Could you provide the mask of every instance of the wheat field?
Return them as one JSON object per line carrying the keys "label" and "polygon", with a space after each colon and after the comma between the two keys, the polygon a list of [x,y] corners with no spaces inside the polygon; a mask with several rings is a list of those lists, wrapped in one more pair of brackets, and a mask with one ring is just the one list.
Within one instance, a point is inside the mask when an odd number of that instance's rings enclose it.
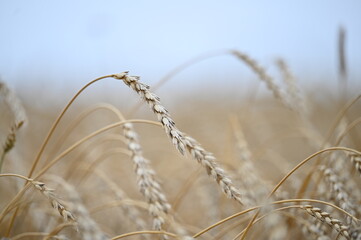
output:
{"label": "wheat field", "polygon": [[[199,95],[192,94],[175,99],[170,105],[155,93],[156,89],[173,77],[164,78],[154,89],[132,72],[122,72],[100,77],[84,85],[63,108],[37,108],[8,88],[5,80],[0,83],[1,110],[0,215],[0,240],[37,239],[289,239],[361,239],[361,196],[360,95],[350,94],[331,95],[321,88],[311,92],[301,89],[290,69],[283,60],[276,61],[283,79],[276,81],[263,67],[245,53],[233,50],[228,53],[253,72],[261,85],[271,93],[273,97],[258,96],[253,92],[236,103],[218,91],[210,91],[206,85]],[[104,81],[117,81],[118,91],[135,101],[124,109],[115,103],[78,104],[79,97],[87,94],[88,88],[95,88]]]}

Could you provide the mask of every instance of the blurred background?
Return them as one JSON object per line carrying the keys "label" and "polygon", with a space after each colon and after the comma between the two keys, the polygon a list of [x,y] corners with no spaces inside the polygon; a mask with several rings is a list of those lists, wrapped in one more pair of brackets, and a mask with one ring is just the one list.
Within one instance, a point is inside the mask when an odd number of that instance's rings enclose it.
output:
{"label": "blurred background", "polygon": [[[0,4],[0,75],[3,80],[22,94],[30,94],[30,89],[46,89],[48,93],[59,93],[73,95],[75,90],[96,77],[121,71],[128,70],[134,75],[141,75],[144,82],[153,85],[173,69],[197,56],[210,55],[229,49],[236,49],[246,53],[255,59],[271,73],[275,70],[275,60],[281,56],[287,62],[301,84],[314,86],[313,83],[337,87],[338,71],[338,58],[337,45],[338,31],[342,26],[346,32],[346,52],[349,87],[353,89],[360,87],[361,65],[361,2],[357,0],[340,1],[334,0],[306,1],[215,1],[211,0],[187,1],[118,1],[114,0],[100,1],[52,1],[38,0],[30,1],[22,0],[10,1],[2,0]],[[207,88],[221,86],[245,88],[257,78],[251,71],[232,56],[222,54],[199,62],[186,69],[173,78],[167,85],[167,90],[173,87],[186,91],[190,88],[204,87],[207,82]],[[98,86],[97,91],[103,93],[109,91],[109,87]]]}

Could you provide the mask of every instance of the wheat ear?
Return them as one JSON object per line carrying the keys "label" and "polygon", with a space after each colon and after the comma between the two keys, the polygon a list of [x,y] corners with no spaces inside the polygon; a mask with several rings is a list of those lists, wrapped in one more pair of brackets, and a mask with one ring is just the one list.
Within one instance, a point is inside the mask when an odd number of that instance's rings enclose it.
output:
{"label": "wheat ear", "polygon": [[350,239],[350,236],[348,232],[349,228],[349,227],[344,225],[340,220],[334,218],[327,212],[322,211],[320,208],[315,207],[311,205],[304,205],[300,207],[308,212],[307,213],[319,220],[326,223],[333,229],[340,233],[343,236],[348,239]]}
{"label": "wheat ear", "polygon": [[286,92],[290,100],[291,100],[295,110],[300,111],[300,114],[304,114],[308,112],[308,110],[306,107],[305,99],[297,85],[296,80],[290,69],[286,63],[283,59],[278,59],[276,62],[282,74],[283,80],[286,86]]}
{"label": "wheat ear", "polygon": [[92,219],[89,212],[83,202],[81,197],[79,193],[74,186],[69,183],[62,178],[55,175],[52,175],[50,178],[57,183],[62,186],[69,196],[69,207],[77,216],[77,220],[79,232],[83,239],[103,240],[107,240],[108,238],[102,231],[99,227],[97,223]]}
{"label": "wheat ear", "polygon": [[0,177],[17,177],[25,180],[35,187],[38,190],[49,200],[54,209],[58,210],[59,214],[67,221],[76,221],[75,217],[74,216],[63,204],[59,202],[58,198],[54,195],[54,190],[50,189],[43,183],[27,177],[17,174],[9,173],[5,173],[7,174],[0,174]]}
{"label": "wheat ear", "polygon": [[[146,228],[146,224],[142,218],[141,219],[140,213],[137,208],[133,207],[135,206],[123,204],[121,207],[125,215],[127,215],[130,220],[136,225],[137,230],[142,230]],[[95,173],[105,182],[113,192],[115,196],[115,200],[116,199],[120,201],[128,198],[126,194],[116,183],[111,180],[105,172],[98,170],[100,169],[95,169]]]}
{"label": "wheat ear", "polygon": [[112,76],[115,78],[121,80],[128,86],[134,90],[137,94],[141,96],[155,114],[163,126],[165,131],[170,138],[172,142],[182,155],[186,151],[206,169],[207,173],[215,179],[220,186],[222,190],[228,197],[233,199],[242,204],[240,192],[235,188],[232,182],[225,172],[217,163],[215,158],[212,153],[208,152],[194,139],[181,132],[175,125],[175,123],[167,110],[160,102],[160,98],[149,90],[150,87],[143,83],[139,82],[139,76],[128,76],[128,72],[123,72]]}
{"label": "wheat ear", "polygon": [[361,157],[360,155],[351,153],[350,155],[349,153],[349,156],[351,160],[351,161],[354,165],[357,171],[361,174]]}
{"label": "wheat ear", "polygon": [[31,184],[37,189],[45,196],[48,198],[51,204],[54,209],[58,210],[59,214],[62,216],[65,221],[70,221],[68,220],[76,221],[75,217],[74,216],[64,205],[60,203],[57,197],[55,196],[54,191],[55,190],[50,189],[43,183],[38,181],[32,180],[31,179]]}
{"label": "wheat ear", "polygon": [[137,176],[138,186],[141,192],[145,198],[149,205],[149,211],[153,218],[153,228],[156,230],[162,230],[162,226],[165,221],[162,214],[167,214],[170,209],[170,205],[167,200],[162,190],[160,185],[155,178],[155,172],[150,166],[148,160],[143,157],[141,147],[138,141],[138,137],[136,133],[133,129],[132,124],[127,123],[123,125],[124,134],[128,142],[128,148],[132,153],[132,159],[134,163],[135,167],[135,171]]}
{"label": "wheat ear", "polygon": [[349,233],[350,231],[350,234],[351,240],[360,240],[361,238],[361,228],[359,225],[358,227],[354,229],[350,229]]}
{"label": "wheat ear", "polygon": [[10,131],[6,138],[5,142],[3,145],[3,151],[0,157],[0,173],[1,171],[2,165],[6,154],[14,147],[16,140],[16,133],[26,121],[27,117],[24,109],[21,103],[21,102],[13,91],[9,88],[8,88],[6,84],[0,81],[0,97],[2,97],[12,113],[14,118],[12,125],[10,128]]}
{"label": "wheat ear", "polygon": [[20,100],[16,95],[14,91],[9,88],[6,84],[0,81],[0,95],[8,106],[12,113],[14,117],[14,127],[19,128],[26,122],[27,118],[24,108]]}
{"label": "wheat ear", "polygon": [[323,228],[325,226],[320,221],[315,218],[313,218],[311,223],[305,224],[302,225],[302,231],[304,235],[308,239],[325,240],[331,240],[326,234]]}
{"label": "wheat ear", "polygon": [[[325,181],[331,186],[333,196],[340,205],[341,208],[349,212],[350,214],[355,215],[354,204],[349,200],[351,199],[349,195],[345,189],[344,185],[340,180],[339,178],[331,168],[327,168],[326,166],[322,165],[321,167],[320,165],[320,170],[324,176]],[[353,219],[349,218],[347,218],[351,221]]]}
{"label": "wheat ear", "polygon": [[259,173],[254,165],[254,161],[253,156],[250,150],[241,125],[236,117],[232,117],[230,120],[234,136],[235,137],[240,159],[241,161],[236,173],[238,177],[236,178],[242,179],[242,184],[246,190],[243,196],[243,201],[246,206],[252,206],[256,203],[260,203],[263,199],[264,200],[269,191],[271,187],[269,183],[265,181],[263,177]]}
{"label": "wheat ear", "polygon": [[261,80],[265,82],[267,87],[273,94],[275,98],[280,100],[285,106],[293,110],[295,110],[290,100],[282,89],[279,87],[271,76],[267,74],[266,70],[261,66],[253,59],[244,53],[234,50],[230,52],[236,57],[242,61],[253,70],[253,72],[257,74],[260,79]]}

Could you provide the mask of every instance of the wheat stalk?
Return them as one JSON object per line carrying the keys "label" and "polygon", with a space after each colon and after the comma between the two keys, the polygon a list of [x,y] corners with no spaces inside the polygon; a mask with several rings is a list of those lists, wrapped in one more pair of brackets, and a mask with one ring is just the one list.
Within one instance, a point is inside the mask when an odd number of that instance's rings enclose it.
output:
{"label": "wheat stalk", "polygon": [[234,199],[242,205],[240,192],[235,188],[232,182],[225,172],[216,162],[216,160],[212,153],[208,152],[194,139],[181,132],[175,125],[175,123],[165,107],[160,103],[160,98],[150,91],[148,86],[143,83],[139,82],[139,76],[128,76],[128,72],[123,72],[112,76],[116,79],[122,80],[126,85],[133,89],[136,93],[142,97],[145,102],[149,105],[151,109],[157,116],[167,134],[180,153],[183,154],[188,151],[192,157],[198,161],[206,169],[207,173],[213,177],[221,187],[222,191],[230,198]]}

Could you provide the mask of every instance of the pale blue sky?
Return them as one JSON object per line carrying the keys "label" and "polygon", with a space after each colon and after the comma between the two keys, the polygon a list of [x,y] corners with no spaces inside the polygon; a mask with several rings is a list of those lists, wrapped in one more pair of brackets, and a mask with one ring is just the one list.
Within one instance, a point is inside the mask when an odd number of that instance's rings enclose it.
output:
{"label": "pale blue sky", "polygon": [[[82,84],[95,77],[128,69],[134,74],[143,76],[143,80],[151,84],[155,82],[173,68],[195,56],[220,49],[236,48],[247,53],[270,69],[274,59],[280,56],[286,59],[291,67],[299,78],[333,80],[337,77],[337,32],[340,25],[347,29],[347,56],[350,78],[360,80],[361,72],[361,0],[320,0],[288,1],[284,0],[268,1],[212,1],[208,0],[190,1],[123,1],[119,0],[91,1],[8,0],[1,0],[0,5],[0,76],[16,88],[24,85],[50,83],[49,87],[69,86],[75,80],[76,89]],[[242,72],[247,70],[230,57],[219,57],[193,67],[176,79],[177,83],[186,79],[204,79],[212,75],[220,76],[224,74],[242,77]]]}

